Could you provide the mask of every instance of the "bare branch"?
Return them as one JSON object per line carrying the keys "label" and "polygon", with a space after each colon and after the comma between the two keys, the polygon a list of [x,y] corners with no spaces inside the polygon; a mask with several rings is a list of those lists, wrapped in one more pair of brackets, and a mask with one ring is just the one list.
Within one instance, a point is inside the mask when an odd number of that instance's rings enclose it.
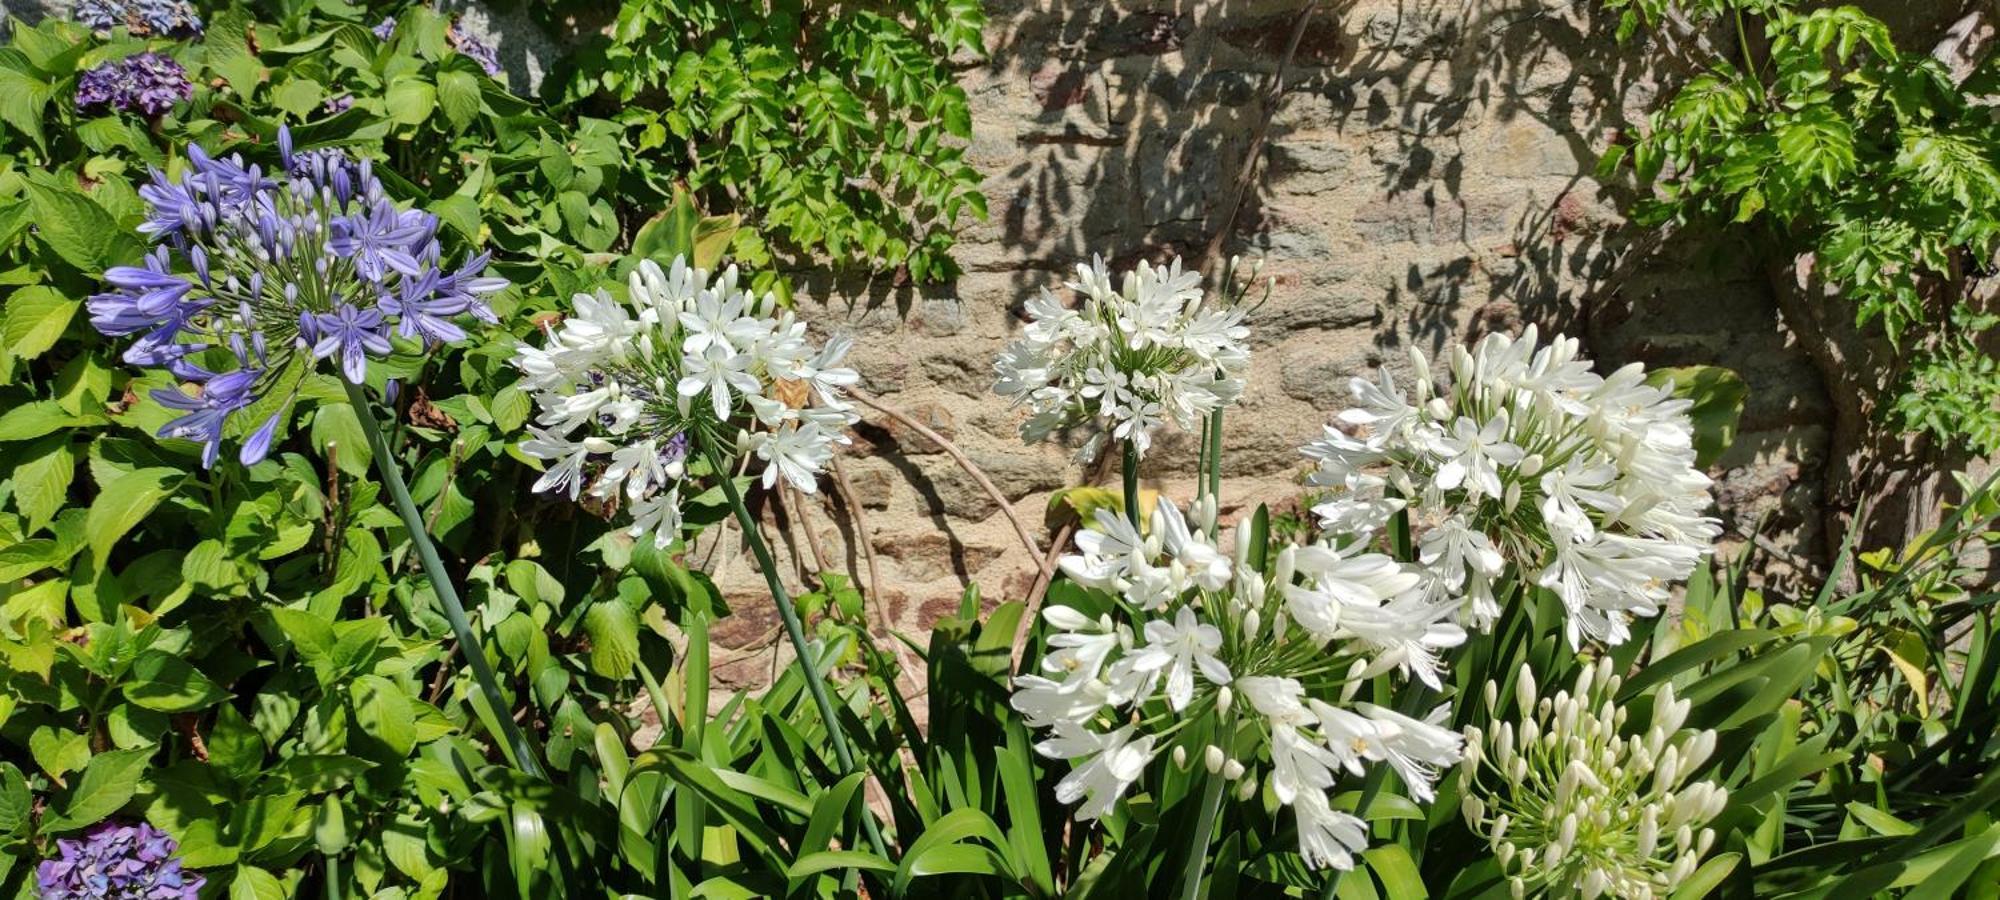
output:
{"label": "bare branch", "polygon": [[[854,399],[892,418],[943,449],[995,502],[1010,522],[1031,558],[1040,561],[1043,552],[1024,523],[1014,511],[1012,504],[983,471],[968,456],[942,435],[905,413],[886,404],[878,398],[864,391],[849,387],[848,392]],[[1052,563],[1040,562],[1044,578],[1053,573]]]}

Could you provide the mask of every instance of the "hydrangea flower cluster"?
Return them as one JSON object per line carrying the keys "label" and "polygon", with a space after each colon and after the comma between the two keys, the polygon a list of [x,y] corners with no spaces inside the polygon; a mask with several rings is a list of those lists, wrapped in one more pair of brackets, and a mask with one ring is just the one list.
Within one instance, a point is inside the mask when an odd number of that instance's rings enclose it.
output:
{"label": "hydrangea flower cluster", "polygon": [[[1042,613],[1051,631],[1040,674],[1016,676],[1010,702],[1030,726],[1053,731],[1037,751],[1075,766],[1057,787],[1058,800],[1080,804],[1079,816],[1088,820],[1107,813],[1165,750],[1178,762],[1198,753],[1212,774],[1241,782],[1239,798],[1255,792],[1252,768],[1266,769],[1273,794],[1297,816],[1301,855],[1314,867],[1348,869],[1368,841],[1364,820],[1330,805],[1335,783],[1377,764],[1393,768],[1418,800],[1431,800],[1438,769],[1459,759],[1461,736],[1444,726],[1450,706],[1440,706],[1421,719],[1352,699],[1371,677],[1395,668],[1435,686],[1439,671],[1438,651],[1464,642],[1465,632],[1449,620],[1454,607],[1427,600],[1420,571],[1349,540],[1287,545],[1267,572],[1258,570],[1247,525],[1236,527],[1232,552],[1222,549],[1170,502],[1161,500],[1147,533],[1108,509],[1076,537],[1080,553],[1062,558],[1062,570],[1077,583],[1104,593],[1104,611],[1052,605]],[[1212,503],[1196,509],[1200,525],[1213,521]],[[1213,734],[1217,742],[1198,747],[1196,735]]]}
{"label": "hydrangea flower cluster", "polygon": [[195,900],[206,878],[184,872],[175,840],[149,824],[125,825],[107,821],[91,828],[83,837],[57,840],[58,857],[40,862],[36,874],[37,889],[42,900],[123,900],[130,897],[151,900]]}
{"label": "hydrangea flower cluster", "polygon": [[802,492],[815,492],[817,478],[857,415],[842,393],[859,380],[856,372],[840,365],[852,341],[838,336],[816,349],[807,339],[806,326],[771,293],[753,294],[732,265],[717,276],[676,259],[668,270],[644,260],[629,276],[624,300],[602,291],[574,296],[574,312],[558,324],[545,325],[545,347],[521,346],[512,360],[541,410],[522,451],[551,463],[533,488],[613,502],[621,497],[631,507],[631,536],[650,534],[662,549],[677,537],[681,526],[681,488],[690,454],[731,446],[763,461],[762,483],[768,490],[781,476]]}
{"label": "hydrangea flower cluster", "polygon": [[1359,405],[1339,414],[1338,421],[1362,436],[1333,427],[1302,451],[1318,465],[1311,482],[1336,490],[1315,512],[1326,526],[1339,530],[1382,519],[1383,512],[1408,507],[1433,597],[1463,596],[1463,622],[1484,629],[1501,612],[1495,587],[1509,567],[1558,595],[1567,611],[1566,634],[1573,647],[1587,639],[1615,645],[1629,638],[1629,617],[1655,615],[1668,597],[1669,583],[1686,578],[1721,530],[1708,515],[1710,479],[1696,467],[1688,401],[1675,398],[1670,385],[1651,385],[1636,362],[1603,377],[1578,357],[1578,341],[1559,336],[1544,347],[1532,325],[1518,341],[1498,333],[1452,355],[1450,389],[1437,391],[1424,355],[1416,351],[1414,394],[1406,393],[1385,370],[1378,382],[1356,377],[1351,386]]}
{"label": "hydrangea flower cluster", "polygon": [[[477,62],[488,76],[497,78],[503,73],[496,50],[462,28],[455,20],[447,30],[447,40],[455,51]],[[371,32],[381,41],[389,41],[394,35],[399,21],[392,16],[384,19],[371,28]]]}
{"label": "hydrangea flower cluster", "polygon": [[101,33],[122,25],[134,36],[154,36],[188,38],[197,37],[203,32],[203,22],[188,0],[78,0],[72,15],[73,20]]}
{"label": "hydrangea flower cluster", "polygon": [[278,137],[284,170],[268,174],[236,155],[216,160],[191,143],[186,174],[175,180],[157,171],[139,193],[149,204],[149,218],[139,229],[159,243],[141,266],[112,267],[104,275],[112,290],[88,298],[91,323],[106,336],[139,336],[123,355],[130,364],[164,369],[192,390],[154,390],[153,399],[183,413],[160,430],[161,435],[201,442],[204,466],[213,466],[229,419],[268,396],[282,400],[242,445],[238,459],[252,465],[267,454],[281,417],[315,360],[335,358],[342,376],[356,385],[364,382],[369,358],[389,355],[392,335],[433,344],[463,340],[467,333],[452,320],[464,315],[496,321],[483,298],[506,287],[504,279],[483,276],[487,255],[470,256],[455,272],[442,269],[436,217],[420,210],[399,209],[385,194],[370,164],[328,149],[294,153],[288,131]]}
{"label": "hydrangea flower cluster", "polygon": [[1235,402],[1242,392],[1249,359],[1242,310],[1206,302],[1199,272],[1183,272],[1178,259],[1161,268],[1142,261],[1116,286],[1101,257],[1076,269],[1077,279],[1065,285],[1082,296],[1081,306],[1071,309],[1047,291],[1025,304],[1029,324],[996,360],[996,392],[1026,406],[1032,414],[1020,431],[1027,442],[1039,442],[1062,430],[1091,425],[1092,432],[1077,456],[1093,459],[1107,438],[1132,442],[1141,455],[1149,448],[1153,432],[1167,421],[1193,432],[1210,412]]}
{"label": "hydrangea flower cluster", "polygon": [[[1531,668],[1524,665],[1515,688],[1520,723],[1500,722],[1490,734],[1469,727],[1462,770],[1466,790],[1461,812],[1472,829],[1485,838],[1508,876],[1512,895],[1648,898],[1667,896],[1691,875],[1716,838],[1706,825],[1727,805],[1727,791],[1710,781],[1687,783],[1715,749],[1716,733],[1682,728],[1691,702],[1675,698],[1670,684],[1662,687],[1654,699],[1650,723],[1641,734],[1624,735],[1628,712],[1613,701],[1621,682],[1607,659],[1584,667],[1572,690],[1538,698]],[[1498,686],[1490,681],[1484,688],[1489,709],[1497,706]]]}
{"label": "hydrangea flower cluster", "polygon": [[108,62],[86,71],[78,79],[75,103],[81,110],[108,108],[120,111],[133,112],[152,118],[165,114],[176,104],[192,98],[193,87],[184,68],[172,58],[158,52],[144,52],[119,60]]}

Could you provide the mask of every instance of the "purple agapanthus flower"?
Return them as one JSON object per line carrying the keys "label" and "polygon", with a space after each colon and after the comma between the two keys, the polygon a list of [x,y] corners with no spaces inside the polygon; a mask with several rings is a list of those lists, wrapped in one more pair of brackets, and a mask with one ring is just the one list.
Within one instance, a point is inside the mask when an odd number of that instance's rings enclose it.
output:
{"label": "purple agapanthus flower", "polygon": [[108,107],[121,111],[137,112],[149,118],[155,118],[167,112],[176,104],[192,97],[193,87],[184,68],[170,57],[154,52],[145,52],[124,59],[106,63],[85,72],[78,80],[76,103],[80,109]]}
{"label": "purple agapanthus flower", "polygon": [[201,36],[204,24],[188,0],[79,0],[72,14],[73,20],[100,32],[106,32],[123,25],[132,35],[189,38]]}
{"label": "purple agapanthus flower", "polygon": [[370,30],[380,40],[386,42],[393,37],[398,23],[396,17],[390,16],[383,19]]}
{"label": "purple agapanthus flower", "polygon": [[327,98],[322,105],[322,110],[329,114],[337,114],[346,111],[351,108],[354,102],[353,94],[340,94]]}
{"label": "purple agapanthus flower", "polygon": [[488,256],[474,255],[457,272],[443,270],[435,217],[420,210],[399,210],[372,172],[372,165],[328,148],[294,152],[288,131],[280,129],[280,170],[270,173],[235,156],[216,160],[190,145],[188,172],[176,181],[157,171],[140,193],[150,210],[141,230],[159,243],[140,266],[113,267],[105,272],[107,290],[87,300],[92,325],[108,336],[137,336],[123,355],[129,364],[163,369],[183,384],[179,390],[155,390],[153,399],[181,413],[160,434],[200,442],[205,465],[213,465],[234,415],[273,395],[283,402],[250,433],[237,458],[252,465],[268,453],[284,408],[296,395],[312,361],[337,357],[340,375],[356,385],[365,382],[369,360],[392,353],[392,333],[431,345],[465,339],[465,330],[450,319],[460,316],[496,321],[484,298],[506,287],[505,280],[482,275]]}
{"label": "purple agapanthus flower", "polygon": [[42,900],[195,900],[205,883],[205,877],[183,871],[176,841],[144,821],[136,825],[105,822],[93,827],[82,837],[57,840],[57,857],[40,863],[35,874],[38,892]]}

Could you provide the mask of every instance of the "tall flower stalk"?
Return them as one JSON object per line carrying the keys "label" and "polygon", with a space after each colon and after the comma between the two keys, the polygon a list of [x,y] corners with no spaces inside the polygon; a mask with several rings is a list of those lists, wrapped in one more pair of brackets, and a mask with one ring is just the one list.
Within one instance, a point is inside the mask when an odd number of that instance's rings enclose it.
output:
{"label": "tall flower stalk", "polygon": [[[681,536],[683,486],[705,474],[720,484],[768,585],[843,774],[859,769],[791,596],[733,477],[738,464],[750,456],[762,463],[761,485],[771,490],[781,478],[804,493],[816,493],[818,478],[858,416],[843,394],[859,375],[840,364],[852,342],[840,337],[816,348],[806,339],[806,325],[772,295],[750,292],[734,265],[716,275],[677,258],[668,269],[644,260],[630,273],[622,300],[602,291],[573,297],[574,313],[546,327],[543,346],[521,345],[512,360],[541,410],[522,451],[549,463],[533,489],[628,507],[628,534],[665,549]],[[879,854],[888,855],[872,817],[862,816],[869,840]]]}
{"label": "tall flower stalk", "polygon": [[204,467],[216,464],[224,437],[242,432],[241,415],[262,412],[237,452],[238,462],[252,466],[267,457],[304,382],[318,361],[333,360],[380,472],[479,688],[491,726],[518,768],[541,777],[536,751],[517,725],[399,470],[394,449],[384,440],[365,391],[370,360],[391,354],[395,337],[429,347],[466,338],[458,318],[495,319],[483,298],[506,287],[505,280],[482,275],[488,257],[471,255],[457,271],[444,270],[434,215],[400,207],[387,196],[370,163],[332,150],[294,151],[288,130],[279,133],[280,169],[268,173],[238,156],[217,159],[190,145],[187,172],[177,181],[157,172],[140,193],[149,206],[142,230],[158,244],[140,267],[113,267],[104,274],[111,289],[88,300],[92,325],[110,337],[138,336],[122,355],[127,363],[162,370],[181,386],[153,390],[152,399],[180,413],[159,434],[198,442]]}

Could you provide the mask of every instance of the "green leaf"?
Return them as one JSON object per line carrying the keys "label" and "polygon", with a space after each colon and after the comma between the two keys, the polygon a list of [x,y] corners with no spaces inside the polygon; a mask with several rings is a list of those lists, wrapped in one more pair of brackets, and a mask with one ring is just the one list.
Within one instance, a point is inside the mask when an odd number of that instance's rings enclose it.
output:
{"label": "green leaf", "polygon": [[109,419],[93,409],[81,414],[72,414],[64,410],[57,402],[44,400],[15,406],[0,416],[0,442],[31,440],[65,428],[105,424]]}
{"label": "green leaf", "polygon": [[43,128],[44,111],[54,91],[50,85],[25,73],[6,67],[0,67],[0,120],[26,136],[39,148],[46,146]]}
{"label": "green leaf", "polygon": [[420,124],[430,117],[436,106],[436,90],[429,82],[413,77],[398,80],[390,84],[385,95],[385,104],[391,120],[399,124],[411,125]]}
{"label": "green leaf", "polygon": [[67,263],[88,274],[96,274],[115,263],[123,253],[121,244],[136,247],[136,242],[127,236],[112,216],[96,203],[78,191],[54,188],[37,182],[28,182],[28,188],[38,236]]}
{"label": "green leaf", "polygon": [[12,835],[25,835],[30,820],[33,798],[24,774],[11,763],[0,762],[0,838]]}
{"label": "green leaf", "polygon": [[1657,386],[1671,383],[1676,397],[1688,400],[1693,404],[1689,411],[1694,431],[1694,443],[1697,454],[1697,465],[1704,468],[1713,464],[1734,441],[1738,423],[1748,395],[1748,385],[1733,371],[1715,365],[1655,369],[1648,374],[1648,383]]}
{"label": "green leaf", "polygon": [[619,599],[595,603],[586,615],[585,626],[591,641],[589,660],[592,671],[604,677],[629,677],[639,656],[637,617],[631,607]]}
{"label": "green leaf", "polygon": [[136,791],[155,748],[146,747],[102,753],[93,756],[71,790],[55,804],[62,812],[43,821],[43,831],[60,832],[95,824],[121,809]]}
{"label": "green leaf", "polygon": [[128,532],[147,517],[162,500],[169,496],[185,477],[183,472],[169,468],[147,468],[134,471],[102,486],[98,496],[92,501],[85,524],[85,534],[94,558],[101,567],[112,547]]}
{"label": "green leaf", "polygon": [[16,290],[8,299],[5,312],[4,325],[0,325],[0,339],[4,339],[6,350],[20,360],[35,359],[52,347],[68,325],[81,303],[46,285],[33,285]]}
{"label": "green leaf", "polygon": [[159,650],[148,650],[133,661],[129,680],[123,684],[122,690],[127,699],[142,708],[171,713],[194,711],[216,704],[227,698],[227,692],[178,655]]}
{"label": "green leaf", "polygon": [[261,868],[240,864],[236,869],[229,890],[229,900],[286,900],[288,895],[283,883],[273,874]]}
{"label": "green leaf", "polygon": [[480,110],[481,94],[478,77],[463,68],[451,67],[438,72],[437,101],[454,131],[461,131],[474,120]]}
{"label": "green leaf", "polygon": [[1719,854],[1707,861],[1675,889],[1668,900],[1700,900],[1722,884],[1741,860],[1741,854],[1732,852]]}
{"label": "green leaf", "polygon": [[1363,855],[1372,871],[1381,882],[1388,900],[1423,900],[1429,896],[1417,869],[1406,848],[1399,844],[1383,844],[1364,851]]}
{"label": "green leaf", "polygon": [[877,871],[895,871],[897,866],[872,853],[861,851],[818,851],[801,856],[786,870],[787,877],[795,879],[830,871],[844,869],[863,869]]}
{"label": "green leaf", "polygon": [[[333,458],[342,473],[355,478],[368,478],[372,457],[372,449],[351,404],[342,402],[321,403],[314,412],[311,433],[312,442],[321,454]],[[329,446],[338,447],[330,452]]]}
{"label": "green leaf", "polygon": [[376,738],[398,755],[406,756],[416,745],[415,716],[409,699],[401,689],[388,679],[375,675],[364,675],[356,679],[353,690],[354,713],[359,727],[368,734]]}
{"label": "green leaf", "polygon": [[28,519],[27,531],[32,534],[46,526],[65,505],[76,468],[76,453],[68,435],[56,435],[43,438],[25,450],[13,470],[15,504]]}

